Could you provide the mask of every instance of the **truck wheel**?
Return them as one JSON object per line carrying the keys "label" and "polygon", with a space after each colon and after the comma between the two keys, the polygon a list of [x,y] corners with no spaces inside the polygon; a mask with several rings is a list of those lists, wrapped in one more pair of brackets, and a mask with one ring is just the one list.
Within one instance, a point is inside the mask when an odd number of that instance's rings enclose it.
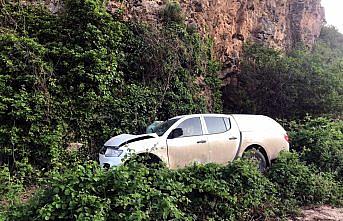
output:
{"label": "truck wheel", "polygon": [[245,152],[244,151],[243,158],[247,159],[251,159],[252,160],[257,161],[257,165],[259,170],[262,172],[264,172],[267,168],[267,161],[265,157],[259,150],[254,148],[254,149],[249,150]]}
{"label": "truck wheel", "polygon": [[131,163],[137,163],[145,166],[145,167],[153,169],[154,168],[160,168],[165,166],[162,162],[161,160],[156,157],[152,155],[144,154],[142,154],[128,160],[126,163],[126,165],[127,165]]}

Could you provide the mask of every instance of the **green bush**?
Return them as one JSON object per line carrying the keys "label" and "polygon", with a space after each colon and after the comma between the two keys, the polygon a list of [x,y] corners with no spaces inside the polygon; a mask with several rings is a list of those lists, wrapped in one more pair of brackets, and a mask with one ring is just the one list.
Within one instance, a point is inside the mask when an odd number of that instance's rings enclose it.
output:
{"label": "green bush", "polygon": [[180,170],[170,170],[165,168],[155,169],[145,167],[140,164],[133,163],[126,166],[121,166],[107,171],[99,167],[97,163],[90,162],[65,170],[51,172],[50,177],[45,185],[46,189],[34,196],[29,203],[10,207],[7,214],[10,220],[26,220],[28,216],[32,219],[59,220],[63,219],[74,220],[196,220],[229,220],[266,219],[282,215],[282,211],[278,210],[279,201],[275,198],[276,190],[273,184],[265,177],[259,173],[255,164],[247,161],[236,161],[226,166],[212,165],[196,165]]}
{"label": "green bush", "polygon": [[189,205],[186,207],[187,213],[194,214],[195,220],[262,220],[277,216],[282,216],[283,211],[280,211],[278,205],[279,201],[274,197],[276,192],[274,185],[258,171],[256,165],[249,161],[239,160],[228,164],[227,166],[222,166],[213,164],[203,165],[197,165],[178,171],[181,176],[182,183],[185,183],[193,189],[186,195],[190,201]]}
{"label": "green bush", "polygon": [[338,53],[338,56],[342,56],[343,54],[343,37],[342,33],[339,32],[338,29],[333,26],[323,26],[321,30],[320,37],[318,41],[321,43],[325,44]]}
{"label": "green bush", "polygon": [[9,170],[7,165],[0,167],[0,218],[6,215],[5,213],[6,209],[10,206],[16,205],[21,202],[20,201],[20,195],[24,190],[24,186],[22,180],[12,175],[11,174]]}
{"label": "green bush", "polygon": [[[5,1],[0,10],[0,196],[1,207],[0,219],[15,220],[243,220],[262,220],[285,216],[301,205],[328,203],[341,205],[342,198],[341,179],[343,174],[342,131],[342,122],[321,118],[290,123],[292,143],[297,150],[304,150],[300,157],[305,163],[300,162],[294,154],[283,154],[268,172],[266,177],[259,173],[254,163],[242,160],[235,161],[226,166],[214,165],[195,165],[179,170],[150,168],[134,163],[104,171],[96,162],[86,160],[94,157],[103,141],[116,134],[142,131],[147,124],[158,118],[163,119],[176,115],[203,112],[221,112],[220,81],[216,75],[220,65],[212,59],[212,42],[184,25],[181,7],[176,3],[168,3],[161,14],[165,24],[157,27],[122,21],[107,12],[102,0],[66,0],[62,11],[53,15],[44,5]],[[317,114],[326,112],[339,115],[342,111],[341,58],[340,40],[333,41],[338,34],[329,28],[323,30],[320,41],[314,48],[314,53],[299,49],[287,55],[255,45],[246,49],[239,82],[230,92],[232,96],[225,96],[226,110],[242,112],[257,112],[280,117],[305,116],[306,112]],[[36,167],[48,169],[40,188],[27,204],[20,201],[20,193],[41,176]],[[84,146],[71,147],[70,142],[82,142]],[[202,91],[210,92],[204,97]],[[327,61],[328,57],[336,58]]]}
{"label": "green bush", "polygon": [[201,165],[196,164],[179,170],[170,170],[163,166],[155,167],[147,167],[135,160],[126,165],[105,170],[96,163],[91,161],[73,166],[67,169],[63,168],[52,170],[42,187],[27,203],[14,203],[8,207],[5,214],[9,220],[32,220],[193,220],[265,220],[285,217],[289,214],[295,213],[300,206],[319,204],[342,205],[343,193],[341,183],[338,183],[330,173],[320,173],[300,162],[297,155],[293,153],[283,153],[266,173],[266,177],[259,172],[255,162],[244,160],[237,160],[225,166],[213,164]]}
{"label": "green bush", "polygon": [[41,176],[42,176],[41,172],[34,169],[32,165],[28,163],[27,158],[20,161],[16,161],[12,166],[6,165],[0,166],[0,220],[2,220],[1,215],[5,215],[6,208],[16,205],[20,205],[27,187],[32,187],[32,185],[38,185]]}
{"label": "green bush", "polygon": [[[95,158],[99,148],[109,137],[122,133],[137,133],[143,131],[147,125],[157,119],[165,119],[176,115],[221,110],[221,106],[218,81],[210,81],[209,85],[196,83],[196,78],[202,76],[206,79],[212,79],[218,67],[212,57],[210,43],[195,32],[189,33],[185,25],[181,23],[157,27],[125,22],[107,12],[102,0],[65,0],[63,9],[56,14],[51,13],[44,5],[5,1],[0,10],[0,24],[1,28],[0,51],[0,164],[7,163],[11,166],[16,160],[27,158],[30,164],[36,167],[49,169],[62,163]],[[71,159],[68,150],[69,143],[83,142]],[[213,92],[209,99],[215,102],[207,102],[201,94],[203,87]]]}
{"label": "green bush", "polygon": [[180,6],[178,2],[168,2],[163,9],[160,14],[164,22],[169,23],[173,22],[176,23],[181,24],[183,23],[185,19]]}
{"label": "green bush", "polygon": [[301,153],[301,159],[310,165],[314,165],[319,170],[323,172],[328,172],[333,173],[340,180],[343,176],[343,120],[333,120],[325,117],[315,118],[308,117],[301,121],[292,121],[289,125],[290,134],[292,146],[293,149]]}
{"label": "green bush", "polygon": [[[170,177],[171,173],[167,170],[154,170],[143,167],[139,164],[134,164],[129,167],[124,166],[106,171],[101,168],[94,162],[90,162],[65,171],[52,171],[51,178],[48,183],[49,188],[38,198],[33,198],[27,205],[11,208],[8,214],[11,220],[26,220],[28,214],[34,219],[56,220],[61,219],[76,220],[152,220],[187,219],[187,215],[183,213],[177,204],[186,200],[183,194],[187,189],[184,190],[184,185],[173,181]],[[19,212],[12,212],[12,209]]]}
{"label": "green bush", "polygon": [[[47,162],[48,158],[49,152],[45,147],[47,145],[48,135],[42,136],[42,132],[49,131],[49,115],[48,117],[50,95],[48,90],[50,82],[54,80],[51,77],[51,67],[49,63],[43,60],[46,55],[46,50],[43,46],[31,39],[26,37],[21,37],[11,34],[4,34],[0,36],[0,43],[1,47],[0,56],[0,119],[1,123],[0,127],[0,162],[9,162],[8,156],[14,154],[20,158],[22,158],[34,155],[36,164]],[[27,146],[35,146],[35,148],[27,148]]]}
{"label": "green bush", "polygon": [[329,173],[320,173],[313,169],[312,169],[299,160],[298,155],[295,153],[284,152],[278,157],[276,161],[267,173],[267,177],[276,185],[279,198],[283,200],[285,205],[293,206],[296,205],[301,206],[317,204],[341,204],[343,198],[341,184],[336,181],[335,180],[333,175]]}
{"label": "green bush", "polygon": [[228,112],[263,114],[277,118],[285,118],[289,119],[305,117],[308,113],[312,115],[319,116],[323,114],[342,115],[343,103],[342,78],[343,80],[342,69],[343,53],[340,55],[326,44],[318,42],[311,51],[303,49],[295,49],[288,54],[257,44],[245,45],[241,62],[241,72],[230,77],[238,79],[223,89],[223,96],[224,110]]}

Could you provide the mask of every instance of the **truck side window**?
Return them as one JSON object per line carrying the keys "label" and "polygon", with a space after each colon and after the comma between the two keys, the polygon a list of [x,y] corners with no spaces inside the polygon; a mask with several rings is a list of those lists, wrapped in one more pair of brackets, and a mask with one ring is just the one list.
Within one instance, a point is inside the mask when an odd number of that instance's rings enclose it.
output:
{"label": "truck side window", "polygon": [[183,135],[180,137],[198,136],[203,134],[202,129],[201,122],[199,117],[194,117],[196,118],[191,118],[186,120],[179,124],[180,125],[176,128],[181,128],[183,132]]}
{"label": "truck side window", "polygon": [[224,121],[226,126],[226,129],[229,130],[231,129],[231,126],[230,119],[226,117],[224,117]]}
{"label": "truck side window", "polygon": [[223,117],[204,117],[207,128],[209,134],[222,133],[226,131],[227,131],[226,123],[225,122]]}

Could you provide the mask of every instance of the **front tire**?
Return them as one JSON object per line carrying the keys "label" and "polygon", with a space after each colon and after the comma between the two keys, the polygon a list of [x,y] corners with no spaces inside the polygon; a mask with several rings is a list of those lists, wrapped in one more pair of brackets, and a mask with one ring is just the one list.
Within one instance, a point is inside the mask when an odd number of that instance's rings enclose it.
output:
{"label": "front tire", "polygon": [[139,164],[146,167],[151,169],[155,169],[163,167],[165,167],[165,165],[160,159],[153,155],[145,154],[140,154],[128,160],[125,164],[125,165],[134,164]]}

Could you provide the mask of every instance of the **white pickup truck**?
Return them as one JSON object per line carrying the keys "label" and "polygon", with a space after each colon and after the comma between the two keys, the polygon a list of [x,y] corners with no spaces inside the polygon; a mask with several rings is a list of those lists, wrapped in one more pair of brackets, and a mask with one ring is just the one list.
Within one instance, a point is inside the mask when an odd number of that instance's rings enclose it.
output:
{"label": "white pickup truck", "polygon": [[242,115],[234,114],[230,115],[218,114],[194,114],[174,117],[160,124],[154,128],[154,133],[138,135],[123,134],[113,137],[105,143],[99,154],[99,159],[101,166],[106,167],[117,166],[123,164],[126,160],[130,159],[129,155],[133,152],[137,155],[148,155],[151,162],[163,162],[170,168],[180,168],[195,162],[202,163],[207,163],[211,162],[215,163],[224,164],[244,155],[248,150],[252,150],[250,156],[258,160],[260,169],[263,170],[270,165],[271,161],[276,158],[281,151],[285,150],[289,151],[288,135],[281,125],[272,119],[268,117],[260,115]]}

